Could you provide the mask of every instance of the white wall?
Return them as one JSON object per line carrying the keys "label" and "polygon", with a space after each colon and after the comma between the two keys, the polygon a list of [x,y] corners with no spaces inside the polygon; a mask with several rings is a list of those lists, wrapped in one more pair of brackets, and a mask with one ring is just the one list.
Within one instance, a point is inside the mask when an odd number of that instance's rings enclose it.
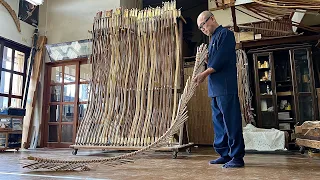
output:
{"label": "white wall", "polygon": [[[45,0],[43,5],[40,6],[39,30],[41,35],[47,36],[47,44],[53,44],[91,38],[87,30],[92,30],[92,26],[93,22],[95,16],[98,11],[103,11],[113,9],[120,7],[120,0]],[[41,139],[39,130],[40,124],[42,117],[43,92],[44,86],[44,76],[45,64],[43,63],[38,94],[38,98],[36,103],[33,126],[35,127],[35,132],[32,133],[32,136],[39,136],[37,140]],[[135,3],[130,0],[123,0],[122,5],[128,8],[132,8],[140,4],[139,3]],[[46,52],[45,62],[48,62],[50,60]],[[34,146],[30,148],[36,148]]]}
{"label": "white wall", "polygon": [[[5,38],[27,46],[31,47],[32,43],[32,39],[33,33],[35,28],[32,26],[20,20],[21,34],[18,30],[15,24],[13,19],[7,9],[1,4],[0,5],[0,36]],[[19,8],[19,0],[5,0],[11,7],[16,13],[18,16]]]}
{"label": "white wall", "polygon": [[[218,23],[222,25],[223,26],[233,26],[233,24],[231,10],[232,9],[228,8],[224,10],[223,9],[214,11],[212,11]],[[236,11],[236,18],[237,24],[242,24],[256,22],[262,21],[261,20],[254,18],[241,12],[237,10]],[[254,16],[259,18],[264,19],[264,18],[257,15],[239,6],[237,6],[237,9],[239,9]]]}
{"label": "white wall", "polygon": [[40,8],[40,24],[39,28],[41,33],[46,35],[48,39],[48,44],[52,44],[71,41],[85,39],[89,38],[88,30],[92,30],[93,19],[98,11],[103,11],[120,7],[120,0],[56,0],[45,0],[44,4]]}

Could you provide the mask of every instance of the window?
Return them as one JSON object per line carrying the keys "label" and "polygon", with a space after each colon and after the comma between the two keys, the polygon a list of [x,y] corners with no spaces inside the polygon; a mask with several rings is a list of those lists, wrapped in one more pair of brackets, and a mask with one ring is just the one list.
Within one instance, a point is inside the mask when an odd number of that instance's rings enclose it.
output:
{"label": "window", "polygon": [[27,71],[26,73],[27,61],[31,49],[4,39],[0,38],[0,66],[1,70],[0,77],[0,108],[13,107],[22,108],[22,103],[24,88],[26,77]]}

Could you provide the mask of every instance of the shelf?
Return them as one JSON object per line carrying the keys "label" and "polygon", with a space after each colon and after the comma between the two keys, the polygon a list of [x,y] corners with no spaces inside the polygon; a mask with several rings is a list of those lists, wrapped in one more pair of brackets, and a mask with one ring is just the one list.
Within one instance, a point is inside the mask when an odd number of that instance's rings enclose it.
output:
{"label": "shelf", "polygon": [[277,92],[277,96],[291,96],[294,94],[290,91],[285,91],[287,92]]}
{"label": "shelf", "polygon": [[299,95],[311,95],[313,93],[309,92],[298,92]]}
{"label": "shelf", "polygon": [[290,81],[276,81],[276,83],[290,83],[288,82],[292,83],[291,79]]}
{"label": "shelf", "polygon": [[290,120],[282,120],[278,119],[278,122],[281,123],[295,123],[295,120],[294,119]]}
{"label": "shelf", "polygon": [[278,112],[291,112],[293,110],[278,110]]}
{"label": "shelf", "polygon": [[22,130],[13,130],[9,129],[3,130],[0,129],[0,133],[22,133]]}
{"label": "shelf", "polygon": [[258,68],[258,70],[270,70],[270,66],[269,68]]}
{"label": "shelf", "polygon": [[278,88],[287,87],[294,87],[291,85],[277,85],[276,87]]}
{"label": "shelf", "polygon": [[18,119],[22,119],[25,117],[23,116],[10,115],[0,114],[0,119],[13,118]]}
{"label": "shelf", "polygon": [[261,95],[259,96],[263,99],[268,99],[273,98],[273,95]]}
{"label": "shelf", "polygon": [[291,119],[281,120],[283,119],[278,119],[279,123],[295,123],[295,119],[293,118],[289,118]]}
{"label": "shelf", "polygon": [[276,95],[279,97],[283,97],[292,96],[294,95]]}

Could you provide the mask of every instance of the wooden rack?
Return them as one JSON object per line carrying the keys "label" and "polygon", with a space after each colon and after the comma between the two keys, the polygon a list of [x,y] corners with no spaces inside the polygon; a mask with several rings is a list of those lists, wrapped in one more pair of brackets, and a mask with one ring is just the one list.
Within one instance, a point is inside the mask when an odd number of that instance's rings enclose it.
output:
{"label": "wooden rack", "polygon": [[21,148],[19,147],[12,147],[14,148],[9,147],[9,138],[10,134],[21,134],[22,136],[22,130],[12,130],[13,125],[12,120],[13,119],[20,119],[22,123],[22,121],[24,117],[22,116],[6,115],[4,115],[0,114],[0,119],[10,119],[10,126],[11,128],[0,129],[0,135],[1,133],[0,140],[5,140],[5,144],[4,146],[0,146],[0,151],[4,151],[8,149],[14,149],[18,151]]}

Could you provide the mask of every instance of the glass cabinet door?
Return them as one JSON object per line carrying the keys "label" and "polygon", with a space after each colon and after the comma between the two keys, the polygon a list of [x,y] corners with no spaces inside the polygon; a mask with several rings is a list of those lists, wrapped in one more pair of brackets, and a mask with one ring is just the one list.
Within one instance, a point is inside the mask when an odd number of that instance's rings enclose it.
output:
{"label": "glass cabinet door", "polygon": [[257,122],[258,127],[265,128],[277,128],[277,115],[276,98],[275,94],[276,94],[275,88],[274,71],[273,57],[272,53],[260,53],[254,54],[255,72],[256,91],[257,103],[257,113],[258,117]]}
{"label": "glass cabinet door", "polygon": [[315,107],[315,99],[313,71],[312,60],[311,61],[310,51],[307,47],[303,49],[299,49],[291,50],[292,60],[291,64],[292,66],[292,74],[295,84],[294,91],[295,95],[295,99],[297,118],[297,122],[301,124],[306,121],[311,121],[316,119],[314,111],[316,111]]}

